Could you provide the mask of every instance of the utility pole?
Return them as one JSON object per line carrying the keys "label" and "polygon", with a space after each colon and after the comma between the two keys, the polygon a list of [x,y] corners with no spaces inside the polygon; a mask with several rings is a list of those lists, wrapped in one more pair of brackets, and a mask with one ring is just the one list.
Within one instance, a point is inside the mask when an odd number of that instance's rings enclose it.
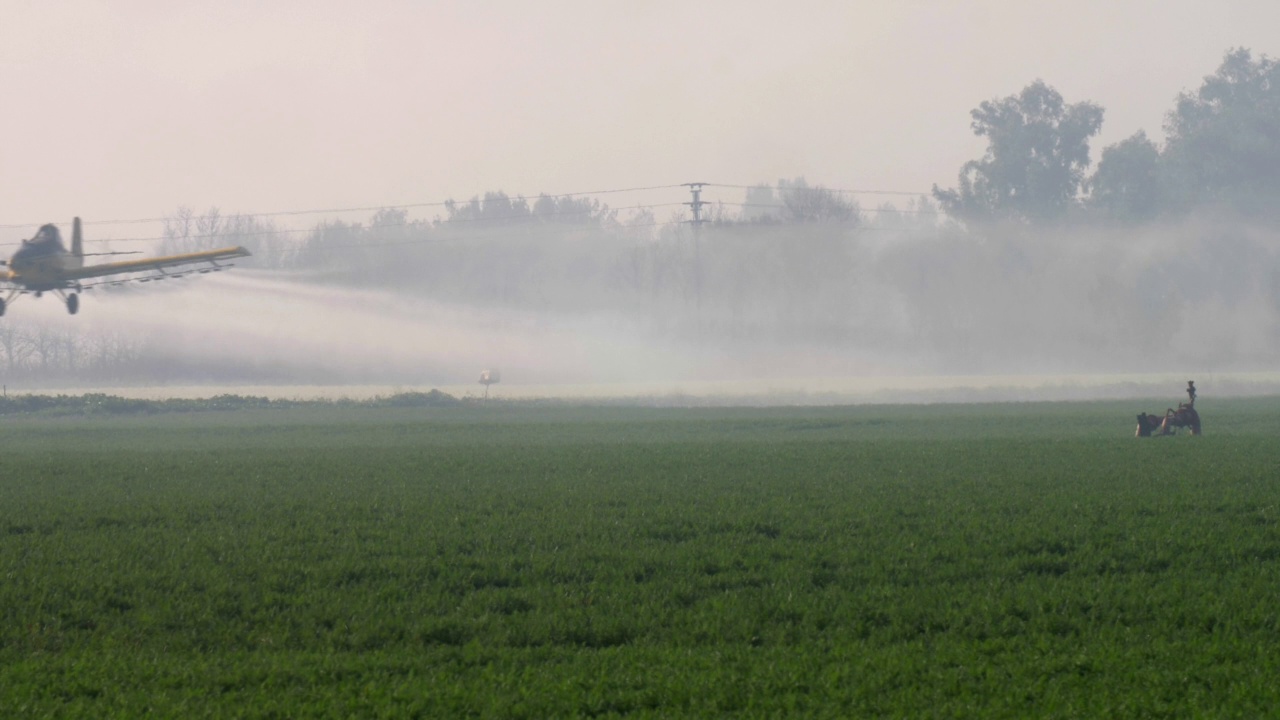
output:
{"label": "utility pole", "polygon": [[693,227],[695,257],[694,261],[695,296],[696,306],[700,313],[702,297],[702,272],[700,252],[701,225],[705,222],[701,214],[702,206],[706,203],[700,199],[701,190],[707,183],[702,182],[684,183],[683,185],[690,188],[692,199],[686,205],[690,206],[692,214],[691,223]]}
{"label": "utility pole", "polygon": [[701,216],[702,205],[707,204],[699,198],[703,187],[708,183],[698,182],[694,183],[686,183],[682,185],[690,188],[692,197],[692,201],[685,204],[690,206],[692,210],[693,220],[691,221],[694,226],[696,231],[704,221]]}

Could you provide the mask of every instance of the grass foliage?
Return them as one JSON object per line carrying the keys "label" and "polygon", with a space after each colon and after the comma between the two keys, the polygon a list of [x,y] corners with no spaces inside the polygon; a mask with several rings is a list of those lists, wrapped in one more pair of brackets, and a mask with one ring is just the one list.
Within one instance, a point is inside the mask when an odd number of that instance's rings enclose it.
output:
{"label": "grass foliage", "polygon": [[1280,489],[1276,488],[1280,400],[1201,401],[1207,436],[1134,440],[1133,415],[1158,403],[1117,403],[713,410],[475,406],[316,406],[155,415],[29,414],[0,417],[0,706],[15,716],[505,717],[648,716],[1261,717],[1280,707]]}

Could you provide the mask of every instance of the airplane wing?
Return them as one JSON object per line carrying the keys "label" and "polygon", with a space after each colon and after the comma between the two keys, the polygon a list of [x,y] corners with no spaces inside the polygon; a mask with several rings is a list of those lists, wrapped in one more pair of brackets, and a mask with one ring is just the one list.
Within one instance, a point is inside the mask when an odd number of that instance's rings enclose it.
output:
{"label": "airplane wing", "polygon": [[[132,260],[92,265],[68,271],[66,277],[72,280],[78,280],[126,273],[150,271],[162,271],[167,268],[206,262],[217,266],[217,261],[228,260],[249,256],[250,252],[243,247],[227,247],[213,250],[192,253],[154,257],[141,260]],[[5,279],[5,275],[0,273],[0,280]]]}

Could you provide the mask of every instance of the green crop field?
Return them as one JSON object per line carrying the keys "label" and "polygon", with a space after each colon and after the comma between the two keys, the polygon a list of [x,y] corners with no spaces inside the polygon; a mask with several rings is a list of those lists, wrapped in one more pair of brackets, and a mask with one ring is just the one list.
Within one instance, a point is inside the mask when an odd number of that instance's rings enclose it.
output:
{"label": "green crop field", "polygon": [[455,407],[314,406],[145,414],[23,412],[0,417],[0,715],[18,717],[571,717],[578,716],[1271,717],[1280,700],[1280,399],[1199,401],[1206,436],[1134,439],[1133,416],[1169,403],[1142,402],[770,409],[657,409],[463,404]]}

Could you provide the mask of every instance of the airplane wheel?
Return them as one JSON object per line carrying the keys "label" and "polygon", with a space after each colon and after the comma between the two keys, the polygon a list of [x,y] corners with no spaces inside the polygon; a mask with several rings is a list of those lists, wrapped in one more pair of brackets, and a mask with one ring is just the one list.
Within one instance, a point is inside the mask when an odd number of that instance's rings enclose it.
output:
{"label": "airplane wheel", "polygon": [[0,299],[0,316],[4,315],[6,308],[6,303],[4,299]]}
{"label": "airplane wheel", "polygon": [[66,304],[69,314],[74,315],[78,312],[79,303],[78,294],[72,293],[67,296]]}

